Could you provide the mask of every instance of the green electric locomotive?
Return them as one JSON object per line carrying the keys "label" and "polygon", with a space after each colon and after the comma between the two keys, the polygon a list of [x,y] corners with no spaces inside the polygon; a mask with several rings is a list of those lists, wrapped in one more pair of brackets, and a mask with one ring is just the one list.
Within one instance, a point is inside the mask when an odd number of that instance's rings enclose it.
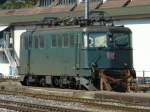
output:
{"label": "green electric locomotive", "polygon": [[22,34],[21,38],[20,59],[19,74],[21,77],[23,85],[31,85],[50,86],[62,88],[87,89],[88,90],[105,90],[126,91],[130,91],[132,84],[133,80],[136,76],[133,69],[133,59],[132,40],[131,33],[130,29],[126,28],[122,26],[104,25],[85,25],[81,26],[55,26],[44,28],[38,28],[34,30],[28,31]]}

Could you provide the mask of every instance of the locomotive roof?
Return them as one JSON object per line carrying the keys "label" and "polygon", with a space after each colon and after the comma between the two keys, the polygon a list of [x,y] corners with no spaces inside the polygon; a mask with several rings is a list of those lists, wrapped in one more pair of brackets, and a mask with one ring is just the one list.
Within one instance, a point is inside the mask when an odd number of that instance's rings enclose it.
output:
{"label": "locomotive roof", "polygon": [[38,32],[82,32],[80,31],[84,32],[86,31],[89,32],[94,32],[98,31],[105,32],[113,31],[122,32],[122,31],[127,32],[131,32],[130,29],[122,26],[100,26],[96,25],[98,26],[88,26],[84,27],[76,26],[60,26],[62,27],[58,26],[49,28],[48,27],[46,28],[38,28],[35,30],[33,31]]}

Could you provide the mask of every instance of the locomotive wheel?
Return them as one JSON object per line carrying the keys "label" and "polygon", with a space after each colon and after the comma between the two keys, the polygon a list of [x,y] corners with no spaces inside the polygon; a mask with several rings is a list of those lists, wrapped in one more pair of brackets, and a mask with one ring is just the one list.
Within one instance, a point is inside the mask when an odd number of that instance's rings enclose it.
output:
{"label": "locomotive wheel", "polygon": [[105,75],[103,70],[102,69],[99,73],[100,83],[100,90],[102,90],[111,91],[112,89],[112,88],[107,78],[106,73]]}
{"label": "locomotive wheel", "polygon": [[131,76],[127,78],[127,90],[125,91],[130,92],[131,91],[131,87],[132,83],[131,85],[133,77]]}
{"label": "locomotive wheel", "polygon": [[130,76],[127,80],[127,92],[135,91],[136,92],[138,87],[137,84],[133,79],[134,79],[133,76]]}
{"label": "locomotive wheel", "polygon": [[132,83],[131,89],[135,92],[139,91],[138,90],[138,87],[137,82],[133,80]]}
{"label": "locomotive wheel", "polygon": [[23,82],[26,86],[30,86],[29,77],[26,77]]}
{"label": "locomotive wheel", "polygon": [[46,78],[41,78],[40,81],[40,86],[45,87],[46,86],[45,79]]}
{"label": "locomotive wheel", "polygon": [[135,80],[134,82],[134,78],[131,70],[126,70],[126,88],[127,86],[126,90],[127,92],[136,91],[137,89],[137,84]]}
{"label": "locomotive wheel", "polygon": [[54,77],[52,78],[53,84],[55,87],[59,87],[59,78],[58,77]]}

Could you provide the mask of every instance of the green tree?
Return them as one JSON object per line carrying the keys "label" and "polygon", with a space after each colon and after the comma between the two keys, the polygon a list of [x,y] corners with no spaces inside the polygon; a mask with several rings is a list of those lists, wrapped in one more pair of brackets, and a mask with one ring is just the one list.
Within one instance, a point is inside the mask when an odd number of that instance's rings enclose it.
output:
{"label": "green tree", "polygon": [[16,9],[25,8],[29,8],[34,7],[39,0],[25,0],[25,2],[16,2],[16,0],[10,0],[10,1],[5,3],[0,6],[2,9]]}
{"label": "green tree", "polygon": [[2,4],[8,0],[0,0],[0,4]]}

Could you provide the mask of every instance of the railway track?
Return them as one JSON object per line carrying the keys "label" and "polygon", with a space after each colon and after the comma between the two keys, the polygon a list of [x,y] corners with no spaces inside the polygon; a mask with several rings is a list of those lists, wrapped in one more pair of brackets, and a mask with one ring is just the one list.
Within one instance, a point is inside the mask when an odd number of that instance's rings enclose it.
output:
{"label": "railway track", "polygon": [[8,109],[17,111],[22,112],[88,112],[86,111],[81,110],[73,109],[58,107],[51,106],[41,105],[28,103],[13,101],[4,100],[0,100],[0,107],[2,108],[6,108]]}
{"label": "railway track", "polygon": [[[132,102],[128,100],[123,100],[128,97],[119,98],[118,96],[117,100],[114,95],[107,97],[107,95],[104,95],[97,99],[79,98],[75,97],[52,95],[41,94],[26,92],[7,91],[0,91],[0,94],[8,95],[25,96],[36,98],[38,99],[51,100],[66,102],[73,102],[80,103],[84,105],[89,108],[95,108],[100,110],[102,108],[109,109],[107,108],[114,110],[130,111],[143,112],[149,112],[150,110],[150,106],[149,108],[150,102],[150,100],[148,100],[148,103],[146,100],[134,99],[136,101]],[[54,107],[42,105],[29,104],[17,102],[12,103],[13,104],[22,105],[24,106],[19,106],[19,108],[18,109],[23,107],[24,112],[26,112],[26,107],[31,107],[30,110],[31,108],[30,112],[45,112],[49,111],[56,112],[73,112],[78,110],[76,110],[70,109],[67,110],[65,107],[65,109],[58,107]],[[77,111],[79,112],[86,112],[88,111],[80,110],[79,110]],[[141,101],[146,101],[146,103],[142,104],[141,105]],[[0,106],[1,104],[2,100],[1,102],[0,100]],[[9,102],[5,104],[7,105]],[[9,109],[13,108],[10,106],[12,108],[7,108]],[[15,110],[14,108],[13,110]],[[10,103],[11,104],[11,101]]]}

